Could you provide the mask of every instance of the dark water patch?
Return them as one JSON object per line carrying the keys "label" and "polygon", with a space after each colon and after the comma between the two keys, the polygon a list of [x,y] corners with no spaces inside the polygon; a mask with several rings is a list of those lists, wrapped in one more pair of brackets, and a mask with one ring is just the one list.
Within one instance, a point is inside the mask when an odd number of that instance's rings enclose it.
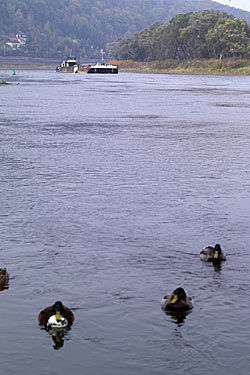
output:
{"label": "dark water patch", "polygon": [[250,108],[250,104],[244,103],[216,103],[216,106],[219,107],[237,108]]}
{"label": "dark water patch", "polygon": [[155,119],[160,118],[160,116],[156,115],[125,115],[123,116],[122,117],[122,118],[126,118],[139,119],[146,119],[144,120]]}

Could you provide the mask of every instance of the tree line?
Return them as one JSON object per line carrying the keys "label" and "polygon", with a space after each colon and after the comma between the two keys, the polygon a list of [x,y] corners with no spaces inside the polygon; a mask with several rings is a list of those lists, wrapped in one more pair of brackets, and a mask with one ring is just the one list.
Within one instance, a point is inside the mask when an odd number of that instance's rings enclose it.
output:
{"label": "tree line", "polygon": [[[105,49],[107,43],[113,42],[118,38],[132,38],[135,33],[147,28],[155,22],[167,22],[179,13],[184,13],[192,11],[201,11],[205,9],[231,9],[235,16],[250,20],[250,13],[242,10],[230,8],[210,0],[52,0],[0,0],[0,54],[3,53],[3,46],[9,37],[19,34],[25,34],[27,38],[25,48],[19,49],[15,54],[21,54],[54,57],[65,56],[72,54],[80,57],[95,57],[99,55],[100,49]],[[150,34],[155,26],[148,29]],[[145,37],[146,44],[149,38]]]}
{"label": "tree line", "polygon": [[245,19],[239,19],[225,12],[209,10],[199,12],[191,12],[177,15],[169,23],[155,23],[148,28],[136,33],[130,38],[120,38],[109,45],[109,51],[117,60],[150,61],[172,59],[181,60],[231,57],[248,58],[250,54],[250,28]]}

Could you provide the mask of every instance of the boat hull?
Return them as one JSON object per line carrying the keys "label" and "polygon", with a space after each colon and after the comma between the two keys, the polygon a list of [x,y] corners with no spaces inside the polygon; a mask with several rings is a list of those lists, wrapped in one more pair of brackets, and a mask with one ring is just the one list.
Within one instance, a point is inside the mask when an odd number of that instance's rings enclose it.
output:
{"label": "boat hull", "polygon": [[118,67],[99,67],[91,66],[91,68],[89,69],[87,73],[90,74],[118,74]]}

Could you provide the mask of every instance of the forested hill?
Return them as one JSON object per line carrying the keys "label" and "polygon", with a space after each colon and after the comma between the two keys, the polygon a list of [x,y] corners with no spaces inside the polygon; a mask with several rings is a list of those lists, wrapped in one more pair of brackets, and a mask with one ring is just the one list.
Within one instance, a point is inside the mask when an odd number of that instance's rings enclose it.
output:
{"label": "forested hill", "polygon": [[130,37],[136,32],[146,28],[157,21],[168,21],[178,14],[193,11],[200,11],[207,9],[223,10],[239,18],[245,18],[250,24],[250,13],[223,5],[209,0],[52,0],[0,0],[0,55],[4,50],[4,43],[17,34],[25,35],[27,39],[25,46],[14,51],[9,48],[5,48],[5,53],[22,54],[33,56],[63,57],[71,54],[88,58],[98,56],[100,49],[105,49],[106,44],[114,41],[119,37]]}
{"label": "forested hill", "polygon": [[177,15],[169,23],[155,23],[149,28],[136,33],[130,38],[121,38],[107,46],[117,60],[149,61],[205,59],[221,59],[225,57],[249,58],[250,52],[250,27],[244,19],[239,19],[225,12],[210,10],[205,10],[201,12],[191,12]]}

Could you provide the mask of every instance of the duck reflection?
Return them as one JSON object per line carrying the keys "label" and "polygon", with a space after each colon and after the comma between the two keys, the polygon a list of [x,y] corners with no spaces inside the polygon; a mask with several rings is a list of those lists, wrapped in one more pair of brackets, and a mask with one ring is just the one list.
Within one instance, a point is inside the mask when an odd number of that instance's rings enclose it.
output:
{"label": "duck reflection", "polygon": [[179,327],[181,327],[183,325],[186,318],[189,313],[190,312],[175,312],[165,311],[165,314],[171,317],[172,322],[174,323]]}
{"label": "duck reflection", "polygon": [[9,288],[9,274],[6,269],[7,268],[2,268],[4,269],[0,269],[0,291],[3,291]]}
{"label": "duck reflection", "polygon": [[53,342],[54,342],[53,348],[56,350],[58,350],[62,348],[64,344],[64,339],[63,339],[68,330],[69,329],[63,328],[59,329],[51,329],[47,331],[51,334]]}
{"label": "duck reflection", "polygon": [[69,327],[59,328],[51,328],[41,327],[41,330],[49,332],[48,333],[52,339],[52,347],[56,350],[57,350],[61,349],[64,345],[65,337],[68,333],[70,329]]}
{"label": "duck reflection", "polygon": [[7,281],[8,282],[0,283],[0,291],[3,291],[9,289],[9,282]]}
{"label": "duck reflection", "polygon": [[216,272],[220,272],[222,268],[221,262],[218,260],[214,260],[213,263],[214,271]]}

